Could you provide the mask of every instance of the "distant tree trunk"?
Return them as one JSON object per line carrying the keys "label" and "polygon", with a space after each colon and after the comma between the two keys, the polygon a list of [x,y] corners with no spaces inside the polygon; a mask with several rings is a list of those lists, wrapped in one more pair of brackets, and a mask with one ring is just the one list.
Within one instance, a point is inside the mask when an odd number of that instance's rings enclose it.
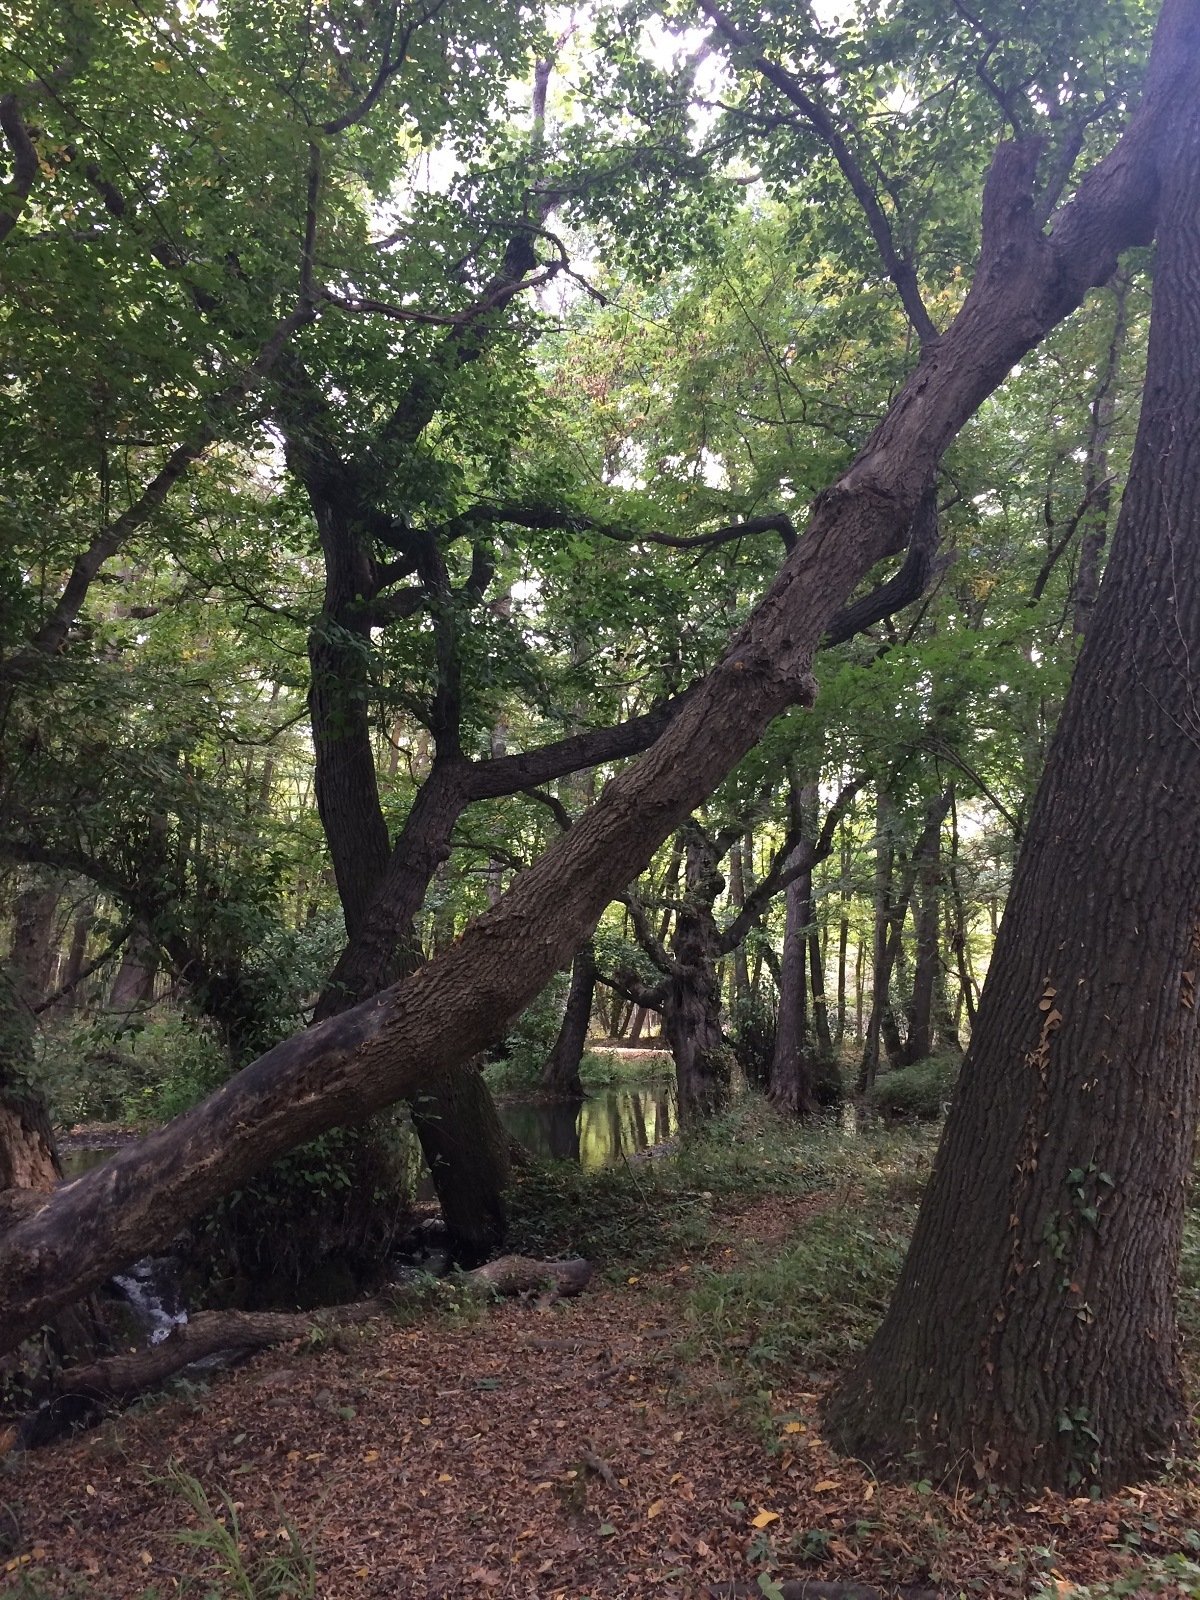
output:
{"label": "distant tree trunk", "polygon": [[850,894],[849,876],[850,866],[850,844],[847,830],[844,825],[840,828],[839,889],[840,914],[838,924],[838,947],[836,1021],[834,1033],[834,1043],[840,1047],[845,1037],[847,1017],[847,962],[850,927],[848,913]]}
{"label": "distant tree trunk", "polygon": [[129,1013],[144,1008],[153,1001],[157,964],[157,956],[144,935],[134,932],[127,944],[108,996],[108,1007],[112,1012]]}
{"label": "distant tree trunk", "polygon": [[508,1227],[504,1195],[509,1180],[510,1146],[491,1094],[477,1068],[468,1064],[449,1075],[435,1093],[419,1095],[412,1100],[412,1118],[435,1183],[455,1262],[465,1267],[475,1267],[494,1253],[502,1243]]}
{"label": "distant tree trunk", "polygon": [[968,924],[959,876],[960,860],[957,808],[952,787],[950,812],[951,830],[951,842],[948,879],[950,894],[948,939],[955,958],[960,988],[960,1006],[965,1007],[969,1028],[974,1029],[976,1011],[976,993],[974,977],[971,971],[968,943]]}
{"label": "distant tree trunk", "polygon": [[[732,1007],[735,1011],[747,1005],[750,994],[750,983],[748,961],[745,940],[737,945],[732,953]],[[745,901],[745,880],[743,868],[742,846],[736,842],[730,849],[730,903],[735,913],[743,908]]]}
{"label": "distant tree trunk", "polygon": [[923,832],[914,854],[916,907],[915,916],[916,946],[911,997],[907,1009],[907,1029],[902,1061],[907,1065],[925,1059],[932,1053],[935,991],[940,972],[940,948],[941,828],[950,807],[952,792],[948,789],[926,807]]}
{"label": "distant tree trunk", "polygon": [[818,1053],[828,1057],[833,1053],[833,1040],[829,1025],[825,983],[824,961],[822,955],[820,935],[815,928],[811,928],[808,937],[808,949],[809,969],[813,1008],[813,1030]]}
{"label": "distant tree trunk", "polygon": [[30,1009],[42,1000],[50,987],[56,957],[55,920],[61,890],[36,881],[19,893],[14,908],[12,937],[9,961],[11,978],[19,1002]]}
{"label": "distant tree trunk", "polygon": [[[791,880],[785,893],[785,928],[780,967],[780,991],[775,1046],[769,1074],[768,1097],[777,1110],[802,1118],[812,1114],[816,1106],[814,1063],[808,1023],[808,935],[812,904],[812,872],[810,866]],[[794,792],[794,810],[803,826],[792,858],[802,861],[811,855],[811,809],[816,800],[817,785],[808,783]]]}
{"label": "distant tree trunk", "polygon": [[1112,505],[1112,490],[1109,461],[1109,445],[1116,414],[1120,369],[1127,333],[1127,298],[1131,286],[1128,274],[1118,271],[1112,285],[1115,304],[1114,323],[1101,380],[1093,400],[1084,483],[1086,509],[1081,522],[1082,536],[1073,594],[1074,604],[1073,629],[1077,635],[1085,632],[1093,609],[1099,585],[1101,557],[1107,538]]}
{"label": "distant tree trunk", "polygon": [[[882,1328],[834,1398],[828,1418],[829,1437],[854,1456],[940,1477],[992,1479],[1019,1492],[1110,1492],[1160,1469],[1185,1440],[1190,1417],[1175,1321],[1177,1262],[1200,1103],[1200,923],[1200,743],[1194,663],[1200,660],[1200,110],[1194,95],[1179,105],[1173,154],[1163,170],[1146,384],[1137,441],[1109,564],[1029,821],[972,1040],[905,1266]],[[1194,8],[1186,51],[1198,49]]]}
{"label": "distant tree trunk", "polygon": [[868,1018],[856,1091],[861,1095],[870,1091],[879,1069],[881,1031],[888,1002],[888,991],[894,955],[889,954],[889,919],[892,895],[892,878],[894,853],[891,836],[893,809],[885,789],[880,787],[877,797],[876,822],[873,942],[872,1001]]}
{"label": "distant tree trunk", "polygon": [[[559,1033],[541,1074],[541,1087],[565,1098],[583,1098],[583,1090],[580,1078],[580,1063],[585,1049],[596,983],[596,963],[594,946],[590,941],[579,948],[573,960],[570,986]],[[639,1006],[638,1017],[645,1015]]]}
{"label": "distant tree trunk", "polygon": [[855,1036],[857,1041],[861,1042],[863,1037],[864,996],[865,982],[866,948],[859,942],[856,946],[855,975]]}
{"label": "distant tree trunk", "polygon": [[78,904],[72,924],[72,936],[60,986],[64,990],[68,1006],[78,1008],[82,1003],[82,979],[87,953],[87,944],[95,918],[95,899],[90,897]]}

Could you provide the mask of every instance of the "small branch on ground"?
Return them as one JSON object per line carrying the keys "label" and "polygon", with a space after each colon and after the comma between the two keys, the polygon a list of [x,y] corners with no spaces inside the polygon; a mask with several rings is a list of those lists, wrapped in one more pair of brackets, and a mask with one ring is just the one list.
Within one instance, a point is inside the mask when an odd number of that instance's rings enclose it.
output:
{"label": "small branch on ground", "polygon": [[[100,1404],[126,1401],[161,1384],[193,1363],[220,1354],[242,1357],[268,1347],[361,1324],[421,1299],[420,1292],[395,1284],[373,1299],[302,1313],[219,1311],[201,1311],[159,1344],[135,1352],[113,1356],[61,1373],[59,1390],[47,1404],[21,1421],[14,1444],[26,1448],[48,1443],[75,1424],[97,1420]],[[458,1287],[481,1297],[524,1295],[545,1290],[555,1299],[580,1294],[592,1277],[592,1265],[581,1257],[552,1262],[508,1254],[453,1279]]]}

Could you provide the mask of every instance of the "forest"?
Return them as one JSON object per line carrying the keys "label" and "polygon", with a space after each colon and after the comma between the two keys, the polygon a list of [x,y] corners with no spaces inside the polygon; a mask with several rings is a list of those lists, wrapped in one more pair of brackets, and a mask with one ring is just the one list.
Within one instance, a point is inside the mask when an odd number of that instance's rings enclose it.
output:
{"label": "forest", "polygon": [[752,1596],[775,1600],[1200,1596],[1200,1193],[1193,1188],[1200,1078],[1200,0],[594,0],[576,7],[525,0],[16,0],[0,31],[0,1593],[49,1597]]}

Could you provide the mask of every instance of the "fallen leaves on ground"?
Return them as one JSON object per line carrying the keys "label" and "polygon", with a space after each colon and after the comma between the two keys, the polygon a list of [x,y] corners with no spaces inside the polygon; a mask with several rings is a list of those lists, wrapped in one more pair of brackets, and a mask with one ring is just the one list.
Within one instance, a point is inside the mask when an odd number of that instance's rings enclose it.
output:
{"label": "fallen leaves on ground", "polygon": [[[820,1387],[801,1372],[793,1390],[771,1394],[769,1437],[719,1371],[679,1363],[680,1307],[691,1263],[684,1261],[552,1306],[504,1302],[468,1323],[376,1324],[320,1349],[269,1352],[192,1398],[174,1398],[20,1462],[4,1494],[19,1506],[21,1541],[0,1588],[15,1588],[35,1566],[45,1596],[173,1594],[202,1574],[214,1580],[213,1555],[176,1537],[196,1521],[168,1481],[173,1466],[202,1481],[218,1514],[227,1495],[247,1558],[297,1537],[316,1564],[320,1600],[390,1600],[447,1596],[691,1600],[712,1583],[753,1582],[760,1571],[879,1584],[926,1583],[1002,1598],[1037,1588],[1028,1552],[1038,1546],[1045,1581],[1096,1582],[1130,1568],[1132,1532],[1149,1548],[1175,1549],[1200,1508],[1194,1486],[1155,1487],[1105,1503],[1044,1498],[1005,1516],[982,1514],[966,1497],[929,1494],[927,1486],[880,1484],[865,1469],[837,1458],[820,1437]],[[714,1265],[787,1236],[815,1208],[812,1196],[755,1202],[724,1220],[725,1237],[702,1255]]]}

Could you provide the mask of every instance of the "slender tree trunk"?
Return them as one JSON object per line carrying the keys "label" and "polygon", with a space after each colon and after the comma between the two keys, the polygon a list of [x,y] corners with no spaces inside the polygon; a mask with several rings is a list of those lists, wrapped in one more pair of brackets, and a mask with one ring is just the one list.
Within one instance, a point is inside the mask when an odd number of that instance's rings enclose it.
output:
{"label": "slender tree trunk", "polygon": [[960,984],[960,1008],[965,1008],[969,1027],[973,1030],[976,1016],[976,989],[974,977],[971,971],[968,941],[968,922],[959,874],[961,865],[959,842],[957,807],[952,786],[950,811],[951,831],[951,846],[949,862],[950,916],[949,939],[955,959]]}
{"label": "slender tree trunk", "polygon": [[1196,1006],[1200,953],[1200,728],[1194,665],[1200,654],[1200,108],[1194,96],[1179,107],[1177,156],[1164,173],[1146,388],[1133,462],[1109,565],[1035,803],[959,1087],[904,1270],[883,1326],[829,1408],[830,1437],[856,1456],[944,1475],[996,1480],[1020,1490],[1111,1491],[1158,1469],[1183,1441],[1189,1420],[1175,1321],[1176,1267],[1200,1101],[1200,1044]]}
{"label": "slender tree trunk", "polygon": [[[812,903],[812,866],[792,879],[785,893],[785,928],[780,967],[780,991],[775,1046],[769,1074],[768,1097],[777,1110],[799,1117],[808,1117],[816,1108],[816,1093],[813,1054],[809,1033],[808,1002],[808,937]],[[804,859],[811,854],[811,810],[816,801],[817,785],[807,784],[794,793],[796,811],[803,825],[792,859]]]}
{"label": "slender tree trunk", "polygon": [[845,1037],[847,1014],[847,961],[850,928],[848,910],[850,898],[850,843],[847,829],[844,824],[840,829],[840,859],[839,892],[840,912],[838,926],[837,1005],[834,1043],[840,1047]]}
{"label": "slender tree trunk", "polygon": [[[750,994],[749,968],[745,941],[737,945],[732,953],[732,1009],[736,1012],[747,1004]],[[730,902],[735,914],[745,905],[745,883],[743,867],[742,846],[736,842],[730,849]]]}
{"label": "slender tree trunk", "polygon": [[[541,1074],[541,1087],[564,1098],[577,1099],[584,1097],[580,1078],[580,1063],[585,1049],[596,983],[596,964],[594,947],[590,940],[577,951],[572,964],[571,981],[560,1030]],[[645,1015],[640,1006],[636,1011],[639,1018]]]}
{"label": "slender tree trunk", "polygon": [[1107,538],[1112,506],[1112,489],[1110,477],[1109,446],[1116,413],[1120,370],[1127,334],[1127,300],[1131,282],[1125,272],[1118,272],[1113,279],[1114,324],[1101,381],[1092,403],[1092,414],[1084,484],[1087,507],[1081,523],[1083,532],[1075,581],[1073,627],[1077,635],[1085,632],[1093,610],[1099,584],[1101,558]]}
{"label": "slender tree trunk", "polygon": [[940,973],[940,941],[941,827],[949,810],[952,793],[948,790],[927,806],[922,836],[914,853],[916,908],[915,917],[916,945],[911,999],[907,1008],[907,1031],[902,1060],[905,1065],[927,1058],[932,1052],[935,991]]}
{"label": "slender tree trunk", "polygon": [[894,955],[889,959],[889,918],[891,906],[894,851],[892,842],[893,808],[885,789],[880,787],[877,797],[875,853],[872,995],[856,1091],[860,1096],[868,1092],[875,1080],[879,1068],[881,1032],[888,1003],[888,991]]}
{"label": "slender tree trunk", "polygon": [[60,987],[64,992],[69,1007],[78,1008],[83,1004],[82,984],[88,941],[95,918],[95,900],[93,896],[78,904],[72,924],[72,934]]}

